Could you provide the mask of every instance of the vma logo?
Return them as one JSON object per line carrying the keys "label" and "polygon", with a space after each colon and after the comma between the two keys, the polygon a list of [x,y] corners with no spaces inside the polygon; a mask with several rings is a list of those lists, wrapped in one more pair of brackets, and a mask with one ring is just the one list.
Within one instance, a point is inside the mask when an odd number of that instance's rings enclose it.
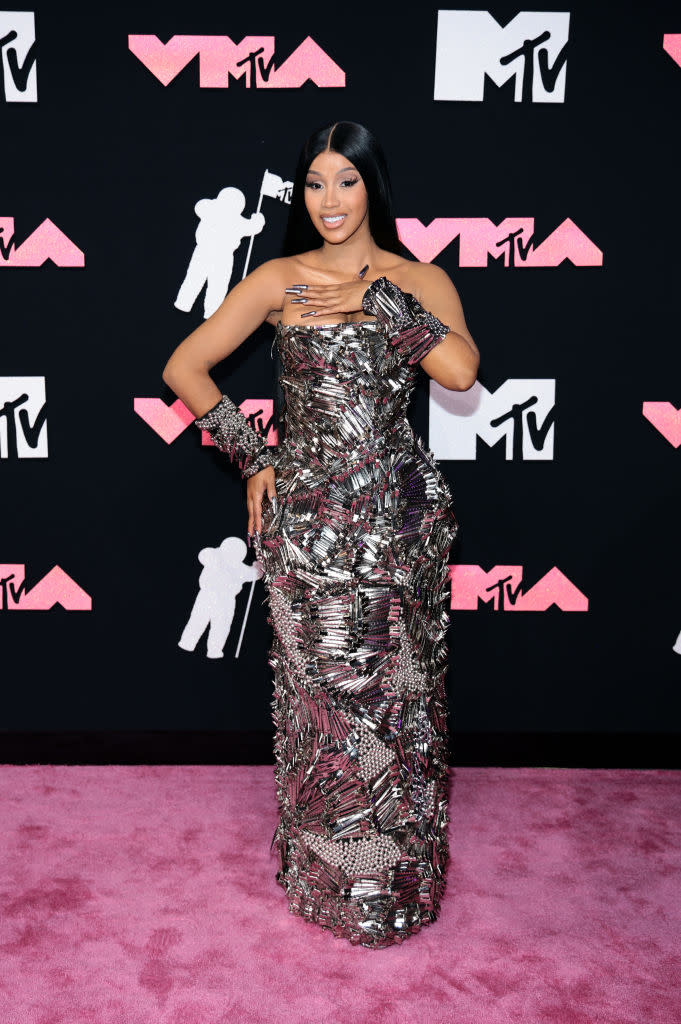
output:
{"label": "vma logo", "polygon": [[345,87],[345,73],[310,36],[306,37],[293,53],[277,67],[275,63],[275,40],[273,36],[247,36],[237,44],[227,36],[191,35],[175,35],[166,43],[161,43],[156,35],[129,35],[128,40],[130,50],[153,75],[166,87],[195,57],[199,56],[199,88],[228,88],[230,79],[245,79],[246,88],[299,88],[309,80],[319,87]]}
{"label": "vma logo", "polygon": [[56,266],[67,267],[84,267],[85,262],[83,253],[48,217],[17,247],[14,227],[14,219],[10,217],[0,217],[0,269],[4,267],[41,267],[49,258]]}
{"label": "vma logo", "polygon": [[24,564],[0,563],[0,610],[48,610],[58,604],[67,611],[92,611],[92,599],[60,566],[54,566],[30,591],[26,591]]}
{"label": "vma logo", "polygon": [[486,77],[499,88],[514,78],[514,102],[563,103],[565,96],[567,47],[570,15],[566,12],[520,12],[503,28],[488,11],[455,10],[438,12],[434,99],[449,101],[483,101]]}
{"label": "vma logo", "polygon": [[681,446],[681,409],[677,410],[671,402],[644,401],[642,405],[642,412],[644,417],[659,431],[674,448]]}
{"label": "vma logo", "polygon": [[663,38],[663,48],[676,63],[681,67],[681,34],[665,34]]}
{"label": "vma logo", "polygon": [[0,11],[0,58],[1,62],[0,87],[0,98],[8,102],[22,102],[37,103],[37,91],[35,23],[33,12],[17,11]]}
{"label": "vma logo", "polygon": [[0,377],[0,459],[48,458],[47,417],[45,377]]}
{"label": "vma logo", "polygon": [[400,239],[421,262],[430,262],[458,237],[459,241],[459,267],[488,267],[490,255],[495,262],[503,261],[504,268],[557,267],[567,258],[575,266],[603,266],[603,253],[571,219],[567,218],[542,241],[535,238],[534,218],[509,218],[504,219],[497,227],[489,218],[436,218],[426,227],[418,218],[398,218],[396,222]]}
{"label": "vma logo", "polygon": [[[159,398],[134,398],[134,411],[169,445],[194,422],[195,417],[179,398],[169,406]],[[276,445],[278,441],[278,432],[275,425],[274,403],[272,399],[246,399],[238,406],[251,428],[265,437],[269,445]],[[208,431],[201,430],[202,445],[214,446]]]}
{"label": "vma logo", "polygon": [[588,611],[588,598],[555,566],[528,590],[524,584],[522,566],[496,566],[488,572],[477,565],[450,565],[451,597],[451,610],[477,610],[482,606],[489,606],[495,611],[526,611],[543,612],[553,605],[563,611],[584,612]]}
{"label": "vma logo", "polygon": [[476,460],[479,438],[489,449],[503,443],[506,461],[550,461],[554,458],[555,379],[509,379],[494,392],[490,392],[478,381],[466,392],[449,391],[433,380],[430,381],[429,409],[429,445],[437,459]]}

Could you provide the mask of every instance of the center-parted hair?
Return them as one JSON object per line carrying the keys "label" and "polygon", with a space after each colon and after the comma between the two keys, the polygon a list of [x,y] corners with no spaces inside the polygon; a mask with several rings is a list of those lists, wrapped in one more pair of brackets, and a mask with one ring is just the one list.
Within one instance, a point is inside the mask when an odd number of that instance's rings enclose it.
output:
{"label": "center-parted hair", "polygon": [[[305,142],[300,153],[295,174],[288,220],[281,253],[283,257],[297,255],[322,247],[322,236],[312,222],[306,207],[304,192],[307,173],[314,158],[328,148],[341,154],[353,164],[362,177],[367,192],[369,229],[375,243],[382,249],[408,259],[414,258],[408,249],[400,242],[395,222],[391,182],[385,156],[381,145],[371,131],[359,123],[348,121],[341,121],[326,126],[312,133]],[[285,436],[285,398],[280,381],[283,370],[278,352],[275,361],[275,415],[280,444]]]}
{"label": "center-parted hair", "polygon": [[369,229],[375,243],[381,248],[407,258],[412,256],[399,240],[395,222],[391,183],[386,160],[382,147],[371,131],[361,124],[350,121],[339,121],[313,132],[303,145],[296,168],[288,220],[281,255],[290,257],[322,246],[322,237],[312,222],[306,208],[304,191],[307,173],[313,160],[328,148],[347,158],[360,173],[367,191]]}

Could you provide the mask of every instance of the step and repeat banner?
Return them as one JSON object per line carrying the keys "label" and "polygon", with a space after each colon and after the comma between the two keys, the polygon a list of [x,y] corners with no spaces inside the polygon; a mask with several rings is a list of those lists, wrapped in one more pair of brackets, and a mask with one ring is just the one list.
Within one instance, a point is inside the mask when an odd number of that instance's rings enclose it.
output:
{"label": "step and repeat banner", "polygon": [[[270,628],[262,579],[246,541],[245,483],[160,379],[167,358],[251,269],[280,254],[298,151],[311,131],[340,119],[364,122],[382,141],[392,173],[399,236],[415,259],[444,267],[459,291],[469,327],[482,353],[479,379],[469,392],[448,392],[422,373],[409,415],[452,486],[462,533],[451,553],[450,706],[454,762],[457,732],[676,732],[681,728],[681,590],[678,585],[681,494],[681,338],[679,332],[681,12],[655,3],[628,8],[579,1],[556,11],[500,4],[489,10],[411,6],[152,4],[98,9],[66,3],[0,11],[2,154],[0,233],[2,340],[0,359],[0,640],[3,674],[0,731],[261,730],[271,727]],[[274,330],[265,324],[212,373],[257,429],[276,444]]]}

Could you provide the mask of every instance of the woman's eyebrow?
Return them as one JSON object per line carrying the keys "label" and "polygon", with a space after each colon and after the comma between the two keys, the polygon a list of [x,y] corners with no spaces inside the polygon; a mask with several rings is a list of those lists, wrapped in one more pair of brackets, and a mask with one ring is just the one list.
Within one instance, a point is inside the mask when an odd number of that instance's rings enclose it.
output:
{"label": "woman's eyebrow", "polygon": [[[356,168],[348,166],[339,170],[337,174],[345,173],[349,171],[354,171]],[[321,175],[321,173],[315,170],[309,169],[307,173],[312,174]]]}

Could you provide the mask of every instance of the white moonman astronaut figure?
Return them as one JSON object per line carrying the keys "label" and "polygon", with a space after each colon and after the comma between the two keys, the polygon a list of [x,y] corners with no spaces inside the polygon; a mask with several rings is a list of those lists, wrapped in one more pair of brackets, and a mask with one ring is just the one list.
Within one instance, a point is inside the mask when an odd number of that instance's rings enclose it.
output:
{"label": "white moonman astronaut figure", "polygon": [[236,597],[244,583],[261,578],[263,574],[262,564],[257,560],[250,565],[243,564],[248,549],[246,543],[239,537],[232,536],[224,539],[218,548],[206,547],[199,552],[198,559],[204,567],[199,578],[199,591],[178,645],[182,650],[193,651],[208,625],[207,658],[222,658],[234,615]]}
{"label": "white moonman astronaut figure", "polygon": [[245,196],[238,188],[226,187],[220,191],[215,199],[204,198],[197,202],[194,209],[200,221],[195,234],[196,245],[174,304],[177,309],[189,312],[205,283],[207,285],[204,300],[204,318],[208,319],[218,308],[228,292],[233,269],[234,255],[243,238],[252,236],[261,232],[265,224],[265,217],[261,212],[253,213],[249,219],[241,216],[245,206]]}

